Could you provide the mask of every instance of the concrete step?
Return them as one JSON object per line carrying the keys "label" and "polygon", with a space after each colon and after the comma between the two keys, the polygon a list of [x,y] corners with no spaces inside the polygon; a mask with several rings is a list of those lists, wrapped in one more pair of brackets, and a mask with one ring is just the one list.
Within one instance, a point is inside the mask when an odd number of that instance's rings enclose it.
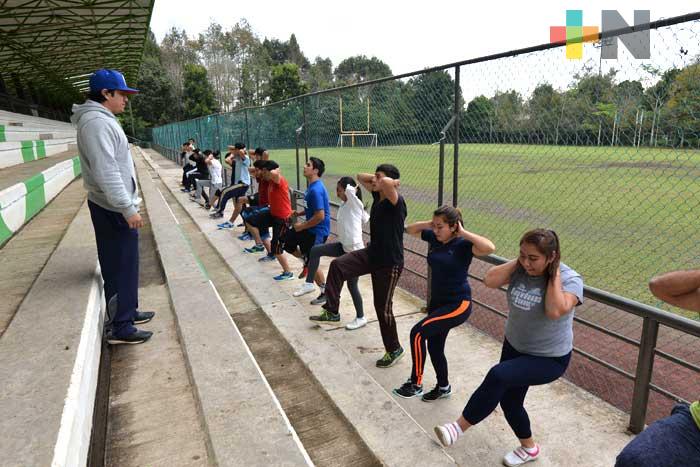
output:
{"label": "concrete step", "polygon": [[75,137],[62,139],[46,140],[0,142],[0,169],[41,159],[53,156],[70,150],[77,154],[77,147]]}
{"label": "concrete step", "polygon": [[4,297],[0,304],[0,337],[2,335],[14,316],[17,310],[67,230],[86,198],[86,194],[80,179],[72,183],[52,201],[50,209],[46,209],[37,215],[0,249],[0,262],[3,266],[0,270],[0,296]]}
{"label": "concrete step", "polygon": [[101,282],[97,268],[97,259],[88,210],[84,205],[24,299],[13,319],[0,339],[0,416],[0,430],[3,434],[1,466],[36,465],[85,465],[88,452],[101,348],[103,320]]}
{"label": "concrete step", "polygon": [[45,128],[71,128],[72,126],[70,122],[59,121],[46,118],[23,114],[0,110],[0,125],[16,126],[20,127],[25,126],[33,126]]}
{"label": "concrete step", "polygon": [[0,246],[6,241],[27,222],[40,211],[66,186],[73,180],[80,175],[80,162],[77,156],[69,153],[62,153],[49,159],[44,159],[4,169],[0,173]]}
{"label": "concrete step", "polygon": [[99,388],[109,391],[107,425],[103,465],[110,467],[166,466],[171,467],[202,467],[210,465],[206,442],[207,437],[197,411],[196,398],[188,375],[185,357],[179,342],[175,315],[170,303],[170,297],[154,238],[147,205],[142,204],[140,211],[146,225],[139,232],[139,306],[141,310],[156,311],[156,318],[137,327],[153,332],[153,338],[143,345],[121,345],[109,347],[110,363],[109,388]]}
{"label": "concrete step", "polygon": [[168,161],[173,166],[168,171],[157,168],[156,170],[233,272],[238,279],[302,360],[344,417],[350,422],[369,449],[385,465],[406,465],[420,459],[423,466],[455,465],[455,460],[438,445],[426,430],[414,421],[411,416],[396,403],[386,390],[380,387],[369,373],[330,337],[321,332],[309,332],[309,328],[317,328],[305,318],[301,319],[302,311],[300,303],[295,300],[272,279],[272,274],[258,263],[256,257],[242,253],[243,245],[233,242],[229,232],[216,230],[215,225],[197,205],[186,200],[187,196],[177,191],[176,166]]}
{"label": "concrete step", "polygon": [[[143,198],[147,206],[155,239],[170,293],[172,306],[176,316],[180,342],[186,358],[190,380],[195,392],[202,425],[206,431],[210,463],[217,465],[312,465],[309,457],[275,396],[213,285],[200,267],[186,239],[147,170],[142,159],[136,159],[136,165]],[[264,437],[259,433],[264,428]]]}
{"label": "concrete step", "polygon": [[69,127],[24,126],[6,125],[0,122],[0,142],[5,142],[39,140],[49,140],[70,138],[75,140],[76,134],[76,129]]}
{"label": "concrete step", "polygon": [[[146,150],[160,176],[215,248],[284,336],[373,452],[387,465],[401,465],[425,458],[424,465],[438,465],[442,462],[464,465],[498,465],[504,453],[517,446],[517,441],[498,410],[481,424],[470,431],[461,444],[443,454],[433,439],[432,426],[457,419],[467,399],[499,357],[501,344],[467,325],[453,330],[447,345],[454,394],[451,399],[428,405],[416,399],[405,400],[390,395],[391,389],[400,385],[410,373],[410,358],[405,358],[391,369],[377,369],[373,362],[383,353],[376,322],[358,331],[346,332],[342,325],[353,318],[352,306],[346,293],[341,304],[344,321],[337,326],[315,326],[306,318],[319,309],[308,304],[308,295],[295,300],[291,295],[301,281],[274,282],[271,278],[280,269],[276,263],[259,264],[256,257],[241,253],[245,244],[235,239],[237,232],[220,231],[201,209],[176,189],[181,172],[176,165],[151,150]],[[527,401],[535,433],[545,452],[539,463],[550,466],[595,466],[612,465],[617,454],[631,438],[626,432],[626,415],[598,398],[564,380],[530,390]],[[418,311],[424,302],[399,289],[394,298],[394,308],[400,335],[407,339],[411,326],[424,316]],[[360,282],[366,304],[372,304],[371,287],[366,277]],[[432,386],[434,379],[431,366],[426,364],[426,386]],[[572,439],[587,439],[585,444],[570,444]],[[327,269],[328,262],[324,261],[321,266]]]}

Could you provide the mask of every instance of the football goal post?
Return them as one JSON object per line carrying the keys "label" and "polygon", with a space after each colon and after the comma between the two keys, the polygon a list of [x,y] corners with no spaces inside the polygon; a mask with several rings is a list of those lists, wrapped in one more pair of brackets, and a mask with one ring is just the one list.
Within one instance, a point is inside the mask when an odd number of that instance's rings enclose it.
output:
{"label": "football goal post", "polygon": [[377,133],[365,133],[345,132],[339,134],[337,144],[338,147],[377,147]]}
{"label": "football goal post", "polygon": [[337,147],[377,147],[378,143],[378,137],[377,133],[370,133],[370,120],[371,116],[370,111],[370,99],[368,95],[366,99],[367,125],[365,129],[348,129],[344,128],[343,119],[343,101],[342,96],[339,96],[339,119],[340,125],[337,143]]}

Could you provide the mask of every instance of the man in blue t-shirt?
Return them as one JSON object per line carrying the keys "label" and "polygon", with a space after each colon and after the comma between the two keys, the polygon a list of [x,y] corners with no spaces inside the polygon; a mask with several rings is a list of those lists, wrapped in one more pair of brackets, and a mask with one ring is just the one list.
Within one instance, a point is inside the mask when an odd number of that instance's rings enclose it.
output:
{"label": "man in blue t-shirt", "polygon": [[304,268],[298,278],[302,278],[306,276],[309,252],[314,245],[325,243],[330,232],[330,206],[328,193],[320,178],[325,170],[325,163],[320,159],[312,156],[304,166],[303,173],[308,183],[308,188],[305,194],[306,209],[295,214],[305,216],[305,221],[295,223],[285,236],[285,251],[300,257],[304,258]]}

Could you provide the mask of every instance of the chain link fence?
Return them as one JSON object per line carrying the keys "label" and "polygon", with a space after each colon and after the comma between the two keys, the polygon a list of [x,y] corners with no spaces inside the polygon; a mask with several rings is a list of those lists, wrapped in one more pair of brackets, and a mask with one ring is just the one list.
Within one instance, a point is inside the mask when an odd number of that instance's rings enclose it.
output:
{"label": "chain link fence", "polygon": [[[437,205],[453,203],[461,208],[467,228],[493,239],[500,257],[517,257],[519,237],[530,228],[544,227],[556,230],[561,240],[563,261],[584,275],[585,285],[630,299],[622,306],[611,306],[608,300],[590,300],[578,309],[575,333],[577,353],[566,375],[570,380],[644,421],[644,412],[634,406],[652,390],[645,407],[647,423],[666,415],[675,400],[696,400],[700,383],[700,329],[696,314],[668,307],[651,296],[646,285],[652,276],[670,270],[696,268],[700,263],[700,222],[695,214],[700,203],[700,13],[650,24],[651,59],[637,60],[621,46],[616,60],[603,60],[601,42],[583,44],[583,60],[566,60],[563,46],[548,44],[313,94],[270,105],[170,124],[153,130],[154,143],[164,152],[172,152],[192,136],[200,147],[221,149],[240,140],[250,147],[265,146],[292,185],[305,189],[301,168],[310,155],[326,161],[325,184],[333,198],[338,177],[373,171],[379,163],[393,163],[401,170],[401,191],[408,203],[409,222],[429,219]],[[469,323],[500,339],[507,308],[503,292],[486,289],[478,281],[490,264],[478,260],[472,268],[474,296],[480,304]],[[427,295],[425,245],[406,237],[407,259],[402,285],[420,296]],[[673,313],[684,325],[655,319],[658,336],[647,325],[650,318],[645,307],[657,307]],[[651,346],[651,368],[641,360]]]}

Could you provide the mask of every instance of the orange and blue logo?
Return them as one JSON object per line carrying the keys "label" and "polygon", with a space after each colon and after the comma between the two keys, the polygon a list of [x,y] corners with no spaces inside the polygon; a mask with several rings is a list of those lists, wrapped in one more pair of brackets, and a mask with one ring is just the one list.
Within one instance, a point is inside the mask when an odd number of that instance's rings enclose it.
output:
{"label": "orange and blue logo", "polygon": [[566,10],[566,26],[550,26],[550,43],[557,43],[566,42],[566,58],[580,60],[583,56],[583,43],[593,43],[598,42],[599,32],[598,26],[583,26],[583,10]]}

